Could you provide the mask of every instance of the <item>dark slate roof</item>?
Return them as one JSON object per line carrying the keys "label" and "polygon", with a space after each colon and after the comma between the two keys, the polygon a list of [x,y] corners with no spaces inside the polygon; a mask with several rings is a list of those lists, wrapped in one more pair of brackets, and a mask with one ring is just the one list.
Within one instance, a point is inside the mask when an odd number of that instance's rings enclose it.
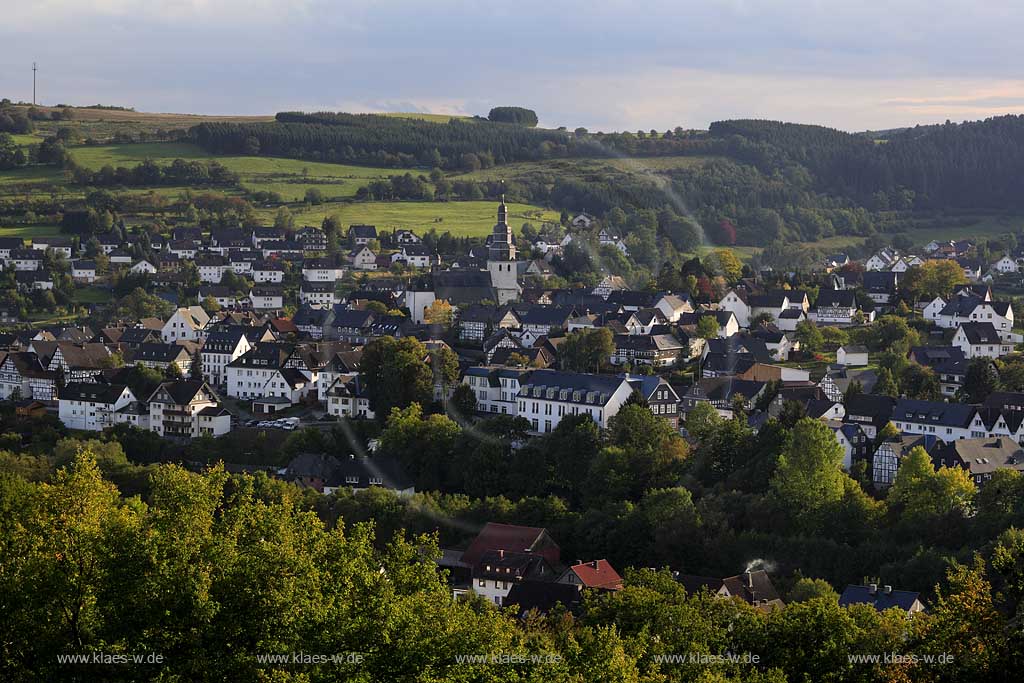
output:
{"label": "dark slate roof", "polygon": [[576,315],[576,310],[572,307],[550,306],[532,306],[520,314],[520,320],[523,326],[528,325],[554,327],[560,327],[566,324],[568,320]]}
{"label": "dark slate roof", "polygon": [[170,363],[176,361],[184,352],[187,356],[187,352],[183,346],[171,343],[143,343],[134,350],[131,355],[131,360],[135,362],[143,361],[156,362],[163,362]]}
{"label": "dark slate roof", "polygon": [[542,614],[546,614],[559,604],[571,611],[579,607],[581,600],[581,592],[575,585],[559,583],[552,581],[525,580],[514,583],[508,595],[503,602],[503,606],[513,606],[517,608],[517,614],[522,618],[533,609]]}
{"label": "dark slate roof", "polygon": [[852,416],[873,417],[872,423],[880,426],[885,424],[893,416],[896,400],[887,396],[868,394],[857,394],[848,398],[845,403],[847,415],[846,421],[855,421],[848,419]]}
{"label": "dark slate roof", "polygon": [[196,395],[205,387],[207,392],[216,396],[203,380],[178,380],[163,383],[156,389],[150,399],[158,393],[161,388],[165,389],[176,405],[188,405]]}
{"label": "dark slate roof", "polygon": [[887,271],[867,271],[862,274],[863,285],[866,290],[873,293],[893,293],[897,290],[898,273]]}
{"label": "dark slate roof", "polygon": [[59,391],[59,399],[64,400],[73,400],[100,403],[114,403],[125,389],[127,385],[119,384],[102,384],[90,382],[71,382]]}
{"label": "dark slate roof", "polygon": [[[381,455],[376,455],[372,457],[358,457],[340,458],[340,467],[339,472],[343,484],[357,488],[367,488],[373,485],[377,485],[396,490],[403,490],[412,487],[414,483],[412,479],[396,459]],[[371,484],[371,479],[381,479],[381,484]],[[349,480],[354,477],[358,480],[354,482]]]}
{"label": "dark slate roof", "polygon": [[432,277],[435,294],[438,299],[446,300],[455,305],[476,303],[486,299],[495,300],[495,295],[491,281],[490,275],[487,271],[467,269],[469,270],[451,270],[434,272]]}
{"label": "dark slate roof", "polygon": [[975,413],[975,409],[972,405],[905,399],[898,399],[893,409],[891,420],[920,423],[962,428],[968,426]]}
{"label": "dark slate roof", "polygon": [[377,231],[375,226],[371,225],[363,225],[351,225],[349,229],[348,236],[353,237],[373,239],[377,239]]}
{"label": "dark slate roof", "polygon": [[298,327],[322,327],[333,320],[333,313],[330,309],[314,308],[308,305],[302,305],[296,312],[292,319],[293,323]]}
{"label": "dark slate roof", "polygon": [[998,332],[991,322],[965,322],[960,325],[968,341],[971,345],[992,344],[990,345],[1000,344],[1001,342]]}
{"label": "dark slate roof", "polygon": [[377,314],[371,310],[360,310],[350,309],[341,304],[337,304],[333,307],[334,319],[331,325],[336,328],[363,328],[367,327],[373,323]]}
{"label": "dark slate roof", "polygon": [[268,343],[260,343],[241,356],[230,363],[230,367],[246,367],[270,369],[283,367],[291,355],[292,347],[284,344]]}
{"label": "dark slate roof", "polygon": [[653,306],[661,296],[652,292],[633,290],[613,290],[609,296],[607,302],[618,306],[642,308],[649,308]]}
{"label": "dark slate roof", "polygon": [[958,347],[952,346],[917,346],[911,348],[910,355],[914,360],[921,365],[934,368],[941,373],[940,368],[949,366],[966,360],[963,350]]}
{"label": "dark slate roof", "polygon": [[[533,372],[526,378],[520,380],[522,388],[534,389],[538,387],[543,388],[567,389],[571,392],[579,391],[586,392],[595,392],[599,395],[604,394],[607,400],[618,388],[624,380],[623,378],[609,375],[598,375],[594,374],[565,372],[547,369],[541,369]],[[567,401],[572,401],[572,393],[570,393]],[[585,402],[585,397],[579,402]]]}
{"label": "dark slate roof", "polygon": [[748,296],[748,303],[751,307],[768,308],[781,308],[787,302],[787,294],[784,292],[773,292],[769,293],[752,295]]}
{"label": "dark slate roof", "polygon": [[119,340],[121,344],[130,345],[135,345],[158,341],[161,337],[160,333],[151,329],[133,327],[124,330]]}
{"label": "dark slate roof", "polygon": [[817,308],[826,307],[830,307],[851,308],[856,306],[855,296],[853,290],[841,290],[823,289],[819,291],[816,303]]}
{"label": "dark slate roof", "polygon": [[332,282],[314,282],[303,280],[301,287],[301,291],[307,293],[319,293],[324,294],[333,292],[335,288],[335,284]]}
{"label": "dark slate roof", "polygon": [[883,586],[877,586],[873,595],[869,586],[847,585],[839,599],[840,608],[856,604],[868,604],[874,606],[879,611],[895,607],[908,612],[913,606],[914,602],[918,600],[920,594],[916,592],[897,590],[885,593]]}

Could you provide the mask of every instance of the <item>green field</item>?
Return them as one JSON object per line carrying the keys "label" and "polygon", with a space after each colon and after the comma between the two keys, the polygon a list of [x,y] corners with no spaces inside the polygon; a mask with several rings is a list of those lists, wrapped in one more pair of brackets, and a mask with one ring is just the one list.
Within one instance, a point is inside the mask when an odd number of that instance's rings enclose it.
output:
{"label": "green field", "polygon": [[63,182],[63,175],[60,170],[50,166],[30,166],[0,172],[0,193],[9,191],[11,186],[26,184],[59,183]]}
{"label": "green field", "polygon": [[[441,233],[448,231],[455,236],[483,236],[489,234],[496,221],[496,201],[441,202],[410,202],[366,202],[325,204],[304,210],[293,210],[298,225],[319,225],[327,215],[339,215],[344,225],[357,224],[373,224],[379,229],[392,230],[396,228],[410,229],[419,234],[434,229]],[[510,203],[508,222],[517,232],[524,222],[530,222],[538,227],[545,221],[558,222],[560,213],[526,204]],[[259,212],[268,224],[272,222],[277,209],[267,209]]]}
{"label": "green field", "polygon": [[328,199],[342,199],[354,197],[357,190],[372,180],[386,178],[406,171],[400,169],[380,168],[307,161],[274,157],[218,156],[210,154],[195,145],[184,143],[146,143],[72,148],[71,152],[76,162],[87,168],[98,169],[105,165],[130,167],[149,159],[161,164],[167,164],[178,158],[189,160],[202,159],[213,159],[240,175],[242,186],[251,191],[270,191],[279,193],[285,202],[302,201],[308,188],[317,187]]}
{"label": "green field", "polygon": [[472,119],[470,117],[458,115],[436,114],[413,112],[387,112],[380,115],[397,118],[418,119],[431,122],[442,123],[446,123],[453,119]]}
{"label": "green field", "polygon": [[26,146],[42,142],[43,137],[33,134],[12,134],[11,136],[16,144],[20,146]]}
{"label": "green field", "polygon": [[30,226],[18,226],[0,227],[0,237],[19,237],[23,239],[28,239],[35,237],[57,236],[62,234],[59,226],[53,225],[34,225]]}
{"label": "green field", "polygon": [[73,297],[74,301],[79,304],[94,303],[103,303],[109,301],[112,297],[111,290],[105,287],[89,286],[84,287],[76,287]]}

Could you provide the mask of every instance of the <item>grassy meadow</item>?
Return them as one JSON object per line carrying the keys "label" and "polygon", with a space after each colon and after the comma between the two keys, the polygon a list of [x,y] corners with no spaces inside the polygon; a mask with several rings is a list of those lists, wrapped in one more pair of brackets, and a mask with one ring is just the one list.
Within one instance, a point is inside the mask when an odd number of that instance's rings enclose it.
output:
{"label": "grassy meadow", "polygon": [[[373,224],[379,229],[392,230],[396,228],[410,229],[421,234],[435,228],[439,233],[448,232],[458,237],[484,236],[490,233],[496,221],[496,203],[489,201],[447,202],[414,202],[410,201],[378,202],[331,203],[305,208],[291,209],[299,225],[319,225],[327,215],[338,215],[344,225],[357,224]],[[526,204],[510,203],[508,222],[518,232],[523,222],[530,222],[537,226],[544,221],[559,221],[560,213]],[[260,212],[268,223],[272,222],[277,209],[267,209]]]}
{"label": "grassy meadow", "polygon": [[62,234],[59,226],[55,225],[5,226],[0,225],[0,237],[6,238],[15,237],[26,239],[30,239],[34,237],[48,237],[57,236]]}
{"label": "grassy meadow", "polygon": [[270,191],[279,193],[285,202],[302,201],[308,188],[317,188],[329,199],[342,199],[354,197],[357,190],[373,179],[386,179],[402,170],[307,161],[275,157],[229,156],[215,156],[190,143],[144,143],[72,148],[72,155],[78,164],[94,170],[105,166],[134,166],[148,159],[164,165],[178,158],[188,160],[214,159],[240,176],[242,186],[249,191]]}

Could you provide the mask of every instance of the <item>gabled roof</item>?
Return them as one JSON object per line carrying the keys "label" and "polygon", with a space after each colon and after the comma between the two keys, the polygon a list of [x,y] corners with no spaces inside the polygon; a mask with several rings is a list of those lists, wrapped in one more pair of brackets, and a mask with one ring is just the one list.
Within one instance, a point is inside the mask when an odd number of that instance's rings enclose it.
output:
{"label": "gabled roof", "polygon": [[131,352],[131,360],[134,362],[144,361],[155,362],[164,362],[169,363],[177,361],[182,355],[189,356],[187,350],[182,346],[172,343],[143,343]]}
{"label": "gabled roof", "polygon": [[898,399],[893,409],[892,419],[898,421],[931,424],[963,428],[969,425],[975,413],[975,408],[969,405],[954,403],[905,399]]}
{"label": "gabled roof", "polygon": [[476,565],[487,551],[503,550],[518,553],[538,552],[544,550],[549,553],[553,549],[556,560],[558,555],[558,547],[544,528],[511,525],[489,522],[477,535],[463,554],[461,560],[472,566]]}
{"label": "gabled roof", "polygon": [[581,581],[584,587],[612,590],[617,590],[622,587],[623,579],[607,560],[602,559],[571,565],[567,571],[573,572]]}
{"label": "gabled roof", "polygon": [[875,586],[873,590],[871,586],[847,585],[839,599],[840,608],[856,604],[868,604],[874,606],[876,610],[881,611],[895,607],[909,612],[919,600],[920,593],[900,590],[892,590],[887,593],[884,587]]}
{"label": "gabled roof", "polygon": [[149,402],[153,402],[155,396],[164,391],[168,394],[173,401],[175,405],[189,405],[200,391],[204,391],[212,396],[215,401],[219,399],[217,396],[203,380],[177,380],[161,383],[149,398]]}
{"label": "gabled roof", "polygon": [[59,399],[63,401],[74,400],[95,403],[114,404],[126,389],[126,385],[120,384],[102,384],[90,382],[71,382],[59,390]]}
{"label": "gabled roof", "polygon": [[856,302],[854,292],[850,290],[821,289],[816,300],[816,308],[826,307],[851,308],[856,308]]}
{"label": "gabled roof", "polygon": [[1002,343],[998,333],[992,322],[965,322],[960,324],[959,331],[962,331],[969,344],[974,345],[980,345],[987,344],[992,345]]}
{"label": "gabled roof", "polygon": [[574,585],[542,580],[525,580],[514,583],[509,593],[502,602],[503,606],[513,606],[517,608],[517,614],[522,618],[532,611],[536,611],[541,614],[547,614],[559,604],[570,610],[577,608],[581,600],[581,594],[578,588]]}

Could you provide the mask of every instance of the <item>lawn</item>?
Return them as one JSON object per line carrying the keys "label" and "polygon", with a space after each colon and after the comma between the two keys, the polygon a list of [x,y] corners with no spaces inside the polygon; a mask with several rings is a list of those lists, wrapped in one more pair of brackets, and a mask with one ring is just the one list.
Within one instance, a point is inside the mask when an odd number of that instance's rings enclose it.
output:
{"label": "lawn", "polygon": [[103,303],[109,301],[113,298],[110,289],[106,287],[92,286],[86,287],[76,287],[73,296],[75,302],[81,304],[94,304]]}
{"label": "lawn", "polygon": [[0,237],[8,238],[13,237],[19,237],[23,239],[28,239],[34,237],[40,237],[59,236],[63,234],[58,225],[32,225],[28,226],[18,226],[0,227]]}
{"label": "lawn", "polygon": [[[307,210],[293,209],[297,225],[319,225],[327,215],[338,215],[344,225],[359,224],[371,224],[383,229],[405,228],[421,234],[435,228],[439,233],[448,232],[455,236],[484,236],[490,233],[496,221],[497,203],[492,201],[442,202],[409,202],[372,202],[332,203],[311,207]],[[510,203],[508,207],[510,224],[517,232],[524,222],[530,222],[539,227],[540,223],[546,221],[558,222],[560,213],[526,204]],[[276,209],[267,209],[259,212],[267,223],[272,222]]]}

